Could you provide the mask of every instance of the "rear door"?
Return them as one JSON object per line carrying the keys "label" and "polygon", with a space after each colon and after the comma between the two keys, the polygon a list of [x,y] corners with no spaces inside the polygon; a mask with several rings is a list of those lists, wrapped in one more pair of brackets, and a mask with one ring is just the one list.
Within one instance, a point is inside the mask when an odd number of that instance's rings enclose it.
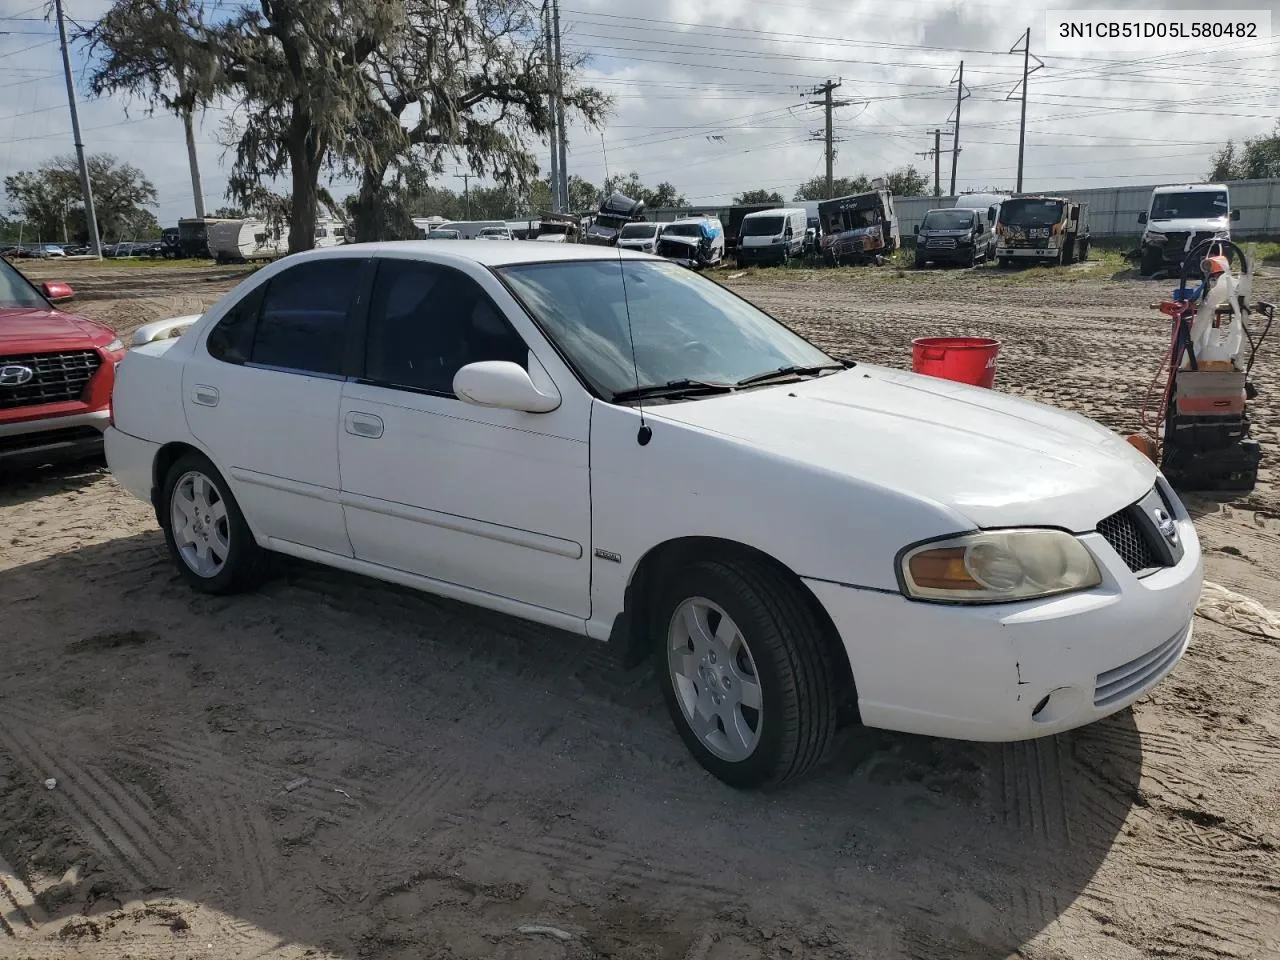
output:
{"label": "rear door", "polygon": [[324,257],[303,261],[280,272],[252,290],[216,324],[185,366],[183,378],[184,403],[189,427],[230,482],[252,528],[261,536],[348,556],[352,553],[338,496],[339,487],[337,437],[342,385],[349,356],[349,314],[359,299],[368,259]]}

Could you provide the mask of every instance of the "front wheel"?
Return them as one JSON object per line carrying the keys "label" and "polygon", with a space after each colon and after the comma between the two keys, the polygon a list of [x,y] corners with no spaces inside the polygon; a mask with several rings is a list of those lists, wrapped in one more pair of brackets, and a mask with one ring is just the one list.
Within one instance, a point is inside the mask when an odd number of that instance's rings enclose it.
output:
{"label": "front wheel", "polygon": [[803,775],[823,757],[834,736],[837,720],[836,662],[826,636],[800,590],[764,567],[750,561],[728,560],[698,562],[670,577],[655,608],[655,661],[668,711],[688,749],[705,769],[732,787],[751,788],[780,783]]}
{"label": "front wheel", "polygon": [[213,594],[233,593],[256,585],[261,576],[264,554],[256,542],[225,480],[207,458],[200,454],[190,453],[179,458],[167,473],[162,490],[160,517],[170,555],[183,578],[196,589]]}

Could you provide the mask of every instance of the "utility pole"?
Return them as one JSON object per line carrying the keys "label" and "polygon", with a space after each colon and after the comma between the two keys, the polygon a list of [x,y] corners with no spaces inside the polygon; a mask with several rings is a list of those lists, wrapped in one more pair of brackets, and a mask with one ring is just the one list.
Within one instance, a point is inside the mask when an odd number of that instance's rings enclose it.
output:
{"label": "utility pole", "polygon": [[940,197],[940,161],[941,147],[940,147],[942,132],[941,128],[937,128],[933,131],[934,139],[934,144],[933,149],[916,153],[917,156],[926,157],[931,157],[934,162],[934,189],[933,194],[935,198]]}
{"label": "utility pole", "polygon": [[559,13],[559,0],[551,0],[554,32],[555,75],[556,83],[556,122],[558,130],[558,161],[560,180],[560,194],[565,213],[570,213],[567,165],[567,131],[564,113],[564,81],[561,52],[561,37]]}
{"label": "utility pole", "polygon": [[821,133],[815,132],[811,139],[822,139],[825,143],[826,173],[826,199],[832,199],[834,192],[834,143],[838,141],[833,137],[833,112],[834,108],[848,105],[849,101],[834,101],[833,91],[842,86],[842,81],[829,81],[823,84],[815,86],[811,92],[812,96],[822,94],[824,100],[809,103],[823,106],[825,111],[825,130]]}
{"label": "utility pole", "polygon": [[549,138],[550,152],[552,212],[557,213],[563,212],[560,197],[559,135],[557,119],[557,107],[556,86],[558,78],[558,63],[555,57],[553,38],[553,22],[548,0],[544,0],[542,8],[545,29],[544,33],[547,64],[548,87],[547,92],[549,104],[550,122]]}
{"label": "utility pole", "polygon": [[61,0],[55,0],[56,15],[75,147],[77,155],[91,250],[92,254],[100,260],[102,256],[91,186],[79,125]]}
{"label": "utility pole", "polygon": [[[1010,53],[1024,52],[1024,72],[1020,83],[1007,95],[1006,99],[1012,99],[1015,92],[1020,91],[1021,108],[1016,193],[1022,193],[1025,149],[1025,134],[1028,80],[1030,74],[1042,69],[1044,65],[1040,59],[1030,52],[1030,27],[1028,27],[1020,41],[1011,48]],[[1030,65],[1030,59],[1036,59],[1036,65],[1033,69]]]}
{"label": "utility pole", "polygon": [[464,179],[464,219],[470,219],[469,196],[469,180],[472,175],[467,173],[453,175],[456,178]]}
{"label": "utility pole", "polygon": [[952,80],[957,83],[957,97],[954,121],[951,175],[949,196],[956,197],[956,179],[958,156],[960,149],[959,144],[961,113],[961,104],[968,96],[968,92],[963,82],[964,62],[960,62],[957,77]]}

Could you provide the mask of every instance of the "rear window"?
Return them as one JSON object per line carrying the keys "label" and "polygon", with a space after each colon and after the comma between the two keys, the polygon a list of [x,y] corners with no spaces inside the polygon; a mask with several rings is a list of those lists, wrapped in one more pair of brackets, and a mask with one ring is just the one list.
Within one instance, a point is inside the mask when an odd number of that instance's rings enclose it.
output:
{"label": "rear window", "polygon": [[742,223],[742,236],[774,236],[782,233],[784,229],[784,218],[780,216],[768,216],[770,217],[745,218]]}

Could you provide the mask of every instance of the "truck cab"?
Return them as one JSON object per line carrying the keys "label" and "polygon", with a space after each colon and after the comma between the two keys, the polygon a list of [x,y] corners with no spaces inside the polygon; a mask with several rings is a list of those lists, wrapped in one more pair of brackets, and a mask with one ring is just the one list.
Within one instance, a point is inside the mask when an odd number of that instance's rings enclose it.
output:
{"label": "truck cab", "polygon": [[1009,266],[1015,261],[1060,265],[1087,259],[1090,241],[1087,203],[1074,202],[1069,198],[1057,196],[1019,196],[1004,200],[999,209],[996,224],[996,254],[1002,266]]}
{"label": "truck cab", "polygon": [[900,244],[899,224],[888,189],[877,189],[868,192],[820,202],[818,210],[822,233],[820,243],[824,260],[830,265],[865,262],[891,254]]}
{"label": "truck cab", "polygon": [[1190,184],[1155,187],[1147,211],[1138,215],[1138,222],[1144,226],[1140,251],[1140,274],[1149,277],[1162,270],[1179,270],[1189,251],[1202,241],[1219,236],[1230,240],[1231,222],[1239,219],[1239,210],[1231,209],[1227,184]]}

